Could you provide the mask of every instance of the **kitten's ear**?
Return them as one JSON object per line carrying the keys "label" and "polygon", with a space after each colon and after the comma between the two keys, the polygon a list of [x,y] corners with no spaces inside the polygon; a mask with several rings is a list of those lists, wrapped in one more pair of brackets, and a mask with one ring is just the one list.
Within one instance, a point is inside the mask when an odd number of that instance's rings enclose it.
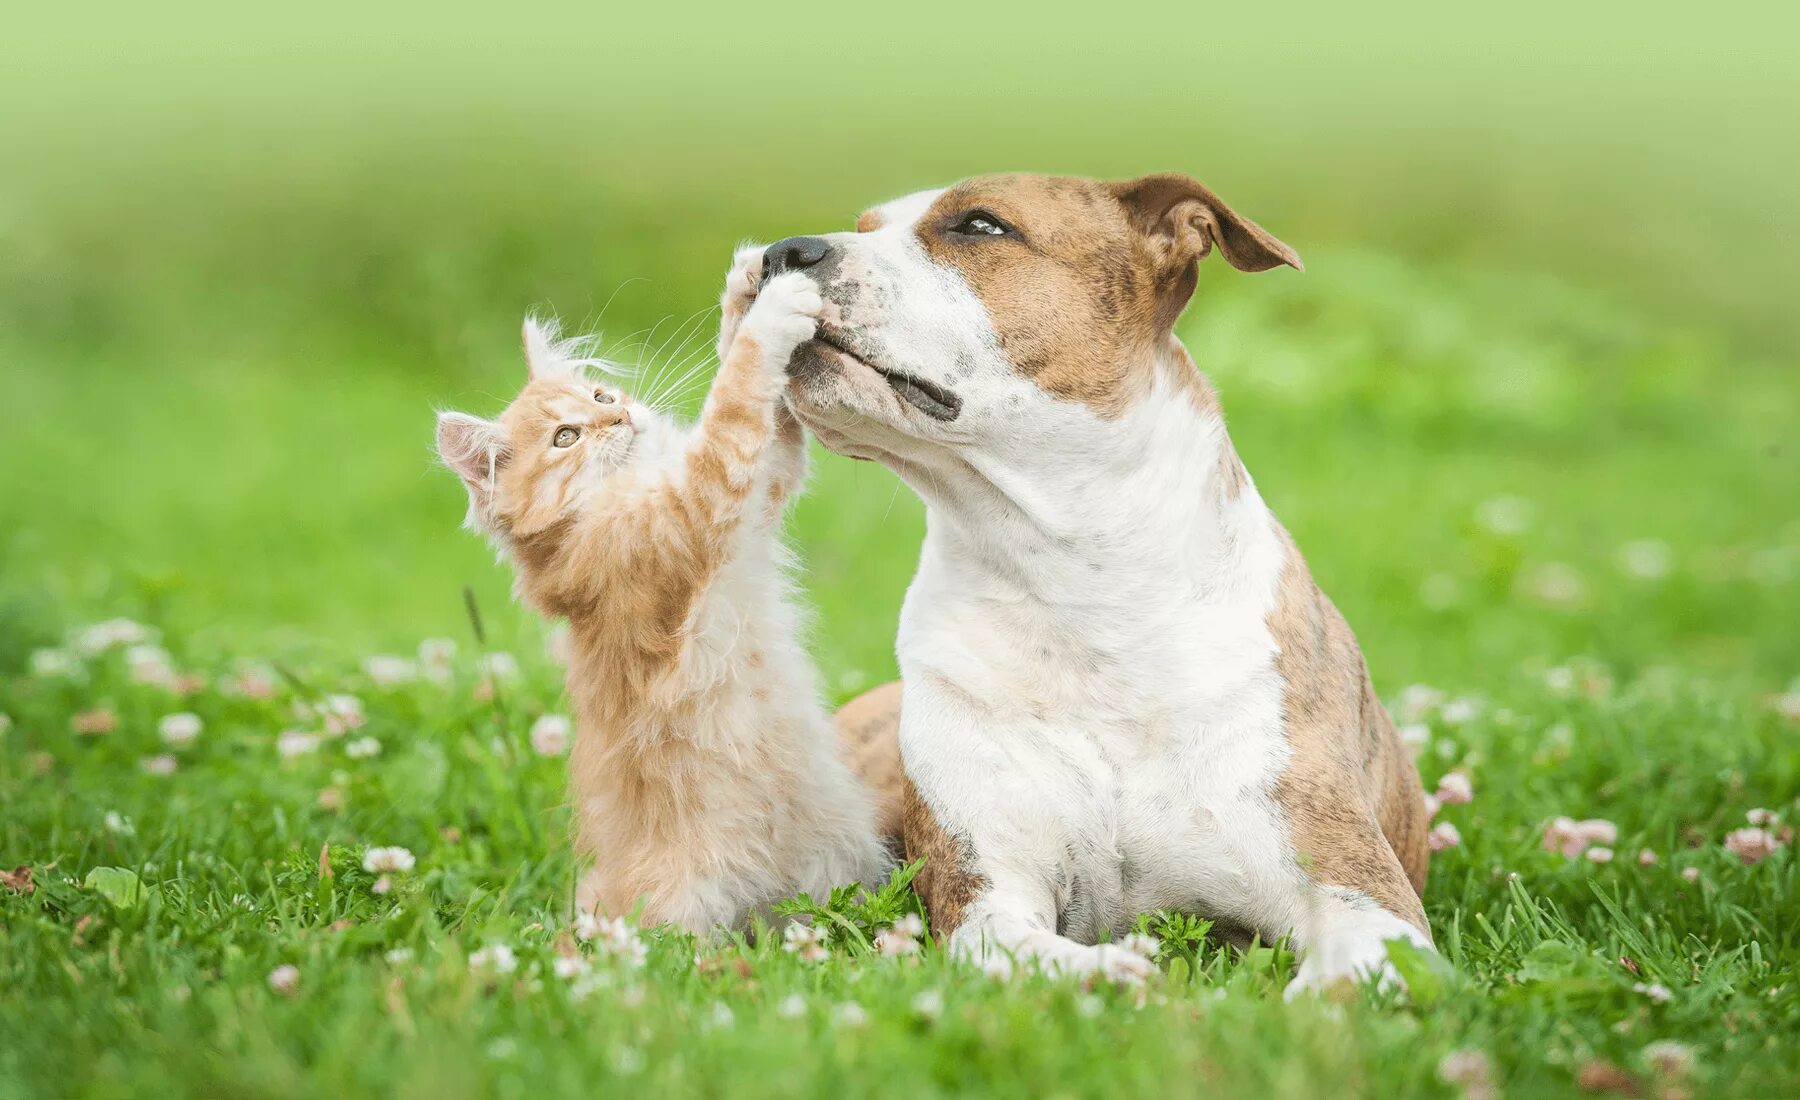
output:
{"label": "kitten's ear", "polygon": [[503,435],[497,423],[458,412],[448,411],[437,414],[436,443],[439,455],[447,466],[460,477],[470,491],[472,500],[481,501],[491,490],[494,474],[507,456]]}
{"label": "kitten's ear", "polygon": [[559,329],[555,320],[543,320],[528,315],[522,324],[522,341],[529,377],[534,379],[545,376],[553,370],[561,358],[556,347]]}

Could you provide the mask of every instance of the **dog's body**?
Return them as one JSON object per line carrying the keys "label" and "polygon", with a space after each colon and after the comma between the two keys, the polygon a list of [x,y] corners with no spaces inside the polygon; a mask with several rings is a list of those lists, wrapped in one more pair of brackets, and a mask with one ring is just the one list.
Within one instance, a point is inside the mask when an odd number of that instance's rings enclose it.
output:
{"label": "dog's body", "polygon": [[[1121,185],[1036,177],[992,177],[900,200],[864,215],[856,233],[792,239],[768,249],[770,270],[807,269],[827,302],[818,337],[790,364],[792,407],[829,448],[889,465],[926,500],[929,528],[899,629],[907,854],[929,857],[919,880],[936,932],[987,957],[1031,957],[1066,972],[1126,974],[1146,964],[1097,940],[1121,935],[1142,910],[1189,910],[1265,940],[1291,934],[1303,957],[1295,989],[1389,969],[1385,940],[1431,944],[1418,893],[1425,877],[1425,810],[1416,774],[1374,692],[1355,641],[1247,475],[1227,437],[1216,398],[1170,330],[1195,286],[1196,261],[1216,245],[1235,267],[1258,271],[1298,257],[1193,181],[1163,175]],[[892,693],[853,705],[854,722],[874,726],[893,716]]]}

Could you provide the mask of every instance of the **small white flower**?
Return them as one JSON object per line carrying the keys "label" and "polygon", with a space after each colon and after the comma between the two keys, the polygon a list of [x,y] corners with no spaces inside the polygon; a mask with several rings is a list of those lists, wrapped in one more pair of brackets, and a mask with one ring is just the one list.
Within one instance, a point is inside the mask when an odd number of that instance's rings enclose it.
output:
{"label": "small white flower", "polygon": [[1399,709],[1404,720],[1415,721],[1442,703],[1444,697],[1442,691],[1423,684],[1414,684],[1402,689],[1399,698]]}
{"label": "small white flower", "polygon": [[1473,719],[1479,710],[1475,700],[1465,696],[1450,700],[1441,706],[1440,717],[1445,723],[1451,725],[1462,725]]}
{"label": "small white flower", "polygon": [[1698,867],[1689,866],[1682,869],[1680,873],[1683,879],[1691,883],[1698,882],[1700,875],[1700,871]]}
{"label": "small white flower", "polygon": [[856,1001],[847,1001],[837,1004],[832,1011],[832,1021],[835,1026],[847,1028],[861,1028],[867,1025],[869,1018],[865,1009]]}
{"label": "small white flower", "polygon": [[141,762],[142,770],[150,775],[159,777],[171,775],[177,770],[178,762],[174,756],[167,754],[161,754],[145,758]]}
{"label": "small white flower", "polygon": [[1619,559],[1622,569],[1630,576],[1644,580],[1657,580],[1668,576],[1672,569],[1673,555],[1667,543],[1652,538],[1630,541],[1619,548]]}
{"label": "small white flower", "polygon": [[314,752],[319,748],[320,739],[317,735],[297,730],[286,730],[277,737],[277,751],[284,758],[291,758]]}
{"label": "small white flower", "polygon": [[1459,830],[1452,824],[1448,822],[1438,822],[1427,834],[1428,849],[1433,852],[1440,851],[1459,846],[1462,840]]}
{"label": "small white flower", "polygon": [[393,884],[391,879],[388,875],[383,874],[374,881],[371,886],[371,892],[378,896],[384,896],[391,892]]}
{"label": "small white flower", "polygon": [[1574,691],[1576,684],[1576,676],[1574,671],[1566,666],[1553,666],[1545,671],[1543,678],[1546,687],[1553,693],[1559,695],[1567,695]]}
{"label": "small white flower", "polygon": [[1587,849],[1584,854],[1589,861],[1603,864],[1612,862],[1616,855],[1612,848],[1604,846],[1594,846]]}
{"label": "small white flower", "polygon": [[784,939],[783,950],[795,954],[804,961],[811,962],[821,961],[829,957],[829,950],[825,947],[823,934],[814,927],[796,922],[788,924],[784,930]]}
{"label": "small white flower", "polygon": [[1686,1044],[1671,1040],[1664,1040],[1651,1043],[1644,1047],[1642,1053],[1644,1060],[1663,1077],[1685,1077],[1693,1071],[1695,1064],[1695,1056],[1693,1048]]}
{"label": "small white flower", "polygon": [[885,956],[896,957],[915,955],[921,950],[918,941],[911,937],[898,933],[892,927],[881,931],[875,936],[873,944],[878,953]]}
{"label": "small white flower", "polygon": [[935,1020],[942,1016],[944,1008],[944,999],[942,993],[937,990],[926,990],[915,995],[911,1003],[913,1011],[919,1016],[928,1020]]}
{"label": "small white flower", "polygon": [[421,641],[418,648],[418,658],[422,675],[432,682],[442,684],[452,677],[457,646],[453,640],[444,638],[431,638]]}
{"label": "small white flower", "polygon": [[1467,773],[1462,771],[1453,771],[1441,776],[1435,796],[1442,805],[1468,804],[1473,798],[1472,783]]}
{"label": "small white flower", "polygon": [[1427,821],[1433,820],[1441,810],[1442,803],[1434,794],[1426,793],[1422,795]]}
{"label": "small white flower", "polygon": [[1800,690],[1792,690],[1775,697],[1772,702],[1773,708],[1785,718],[1791,721],[1800,721]]}
{"label": "small white flower", "polygon": [[37,649],[30,654],[30,667],[32,675],[39,678],[73,678],[81,672],[81,666],[75,655],[63,649]]}
{"label": "small white flower", "polygon": [[1746,819],[1749,825],[1760,827],[1768,827],[1777,824],[1780,817],[1774,812],[1765,808],[1754,808],[1746,812]]}
{"label": "small white flower", "polygon": [[729,1029],[735,1025],[735,1015],[729,1006],[723,1002],[714,1002],[711,1009],[709,1022],[713,1027],[721,1029]]}
{"label": "small white flower", "polygon": [[108,811],[104,814],[103,821],[104,827],[107,831],[116,835],[129,836],[135,834],[135,826],[131,820],[115,811]]}
{"label": "small white flower", "polygon": [[563,755],[567,750],[572,728],[571,719],[559,714],[546,714],[536,720],[530,730],[529,737],[533,750],[540,755],[550,757]]}
{"label": "small white flower", "polygon": [[267,977],[267,982],[271,990],[282,996],[292,996],[297,992],[301,975],[297,967],[291,964],[284,964],[273,969]]}
{"label": "small white flower", "polygon": [[1431,731],[1428,724],[1421,722],[1409,722],[1399,726],[1397,732],[1402,745],[1415,757],[1430,743]]}
{"label": "small white flower", "polygon": [[517,966],[517,958],[512,949],[504,944],[495,944],[477,950],[470,955],[468,961],[472,970],[493,975],[509,974],[515,971]]}
{"label": "small white flower", "polygon": [[416,862],[415,856],[407,848],[396,846],[389,847],[371,847],[365,853],[363,864],[364,870],[370,873],[407,873],[414,869]]}
{"label": "small white flower", "polygon": [[399,965],[411,961],[414,953],[410,947],[401,946],[389,950],[384,955],[385,961],[392,965]]}
{"label": "small white flower", "polygon": [[1736,855],[1746,865],[1760,863],[1784,844],[1781,839],[1766,829],[1755,827],[1737,829],[1728,835],[1723,842],[1726,849]]}
{"label": "small white flower", "polygon": [[799,1019],[807,1014],[807,1002],[801,994],[791,994],[778,1003],[776,1010],[780,1017],[786,1019]]}
{"label": "small white flower", "polygon": [[112,648],[152,643],[156,641],[157,635],[153,629],[125,618],[116,618],[90,625],[77,632],[72,641],[73,647],[79,652],[91,656]]}
{"label": "small white flower", "polygon": [[518,662],[512,654],[501,651],[484,654],[479,663],[479,667],[484,674],[498,681],[509,681],[516,680],[520,673]]}
{"label": "small white flower", "polygon": [[1651,849],[1646,848],[1640,850],[1637,857],[1638,863],[1642,866],[1651,866],[1656,865],[1659,861],[1658,853]]}
{"label": "small white flower", "polygon": [[354,695],[344,694],[334,694],[326,697],[318,709],[324,723],[324,729],[327,736],[336,737],[363,726],[366,720],[361,700]]}
{"label": "small white flower", "polygon": [[1669,1002],[1673,995],[1670,989],[1660,983],[1644,983],[1640,982],[1633,985],[1634,991],[1644,995],[1656,1003],[1660,1004]]}
{"label": "small white flower", "polygon": [[274,696],[278,686],[278,678],[274,670],[262,665],[247,664],[240,667],[236,675],[223,683],[224,693],[252,699],[265,700]]}
{"label": "small white flower", "polygon": [[363,666],[365,672],[373,683],[380,687],[389,688],[413,682],[419,677],[420,671],[418,665],[408,658],[385,654],[371,656],[364,661]]}
{"label": "small white flower", "polygon": [[1476,514],[1477,522],[1492,533],[1507,536],[1522,534],[1531,525],[1534,509],[1531,501],[1517,495],[1500,495],[1485,500],[1478,506]]}
{"label": "small white flower", "polygon": [[203,728],[203,723],[199,716],[190,712],[178,712],[163,716],[158,723],[159,736],[164,743],[173,746],[187,746],[197,739]]}
{"label": "small white flower", "polygon": [[344,748],[345,755],[352,759],[365,759],[372,758],[380,754],[382,747],[380,741],[373,737],[362,737],[346,742]]}
{"label": "small white flower", "polygon": [[1101,1015],[1104,1009],[1104,1004],[1100,998],[1092,994],[1078,996],[1075,1002],[1075,1007],[1078,1014],[1085,1018],[1096,1018]]}
{"label": "small white flower", "polygon": [[144,644],[129,647],[125,653],[125,661],[129,676],[134,682],[155,685],[168,685],[175,680],[176,674],[170,655],[160,646]]}
{"label": "small white flower", "polygon": [[564,955],[556,958],[553,964],[553,973],[559,978],[565,980],[571,980],[585,973],[590,969],[590,965],[586,959],[578,955]]}

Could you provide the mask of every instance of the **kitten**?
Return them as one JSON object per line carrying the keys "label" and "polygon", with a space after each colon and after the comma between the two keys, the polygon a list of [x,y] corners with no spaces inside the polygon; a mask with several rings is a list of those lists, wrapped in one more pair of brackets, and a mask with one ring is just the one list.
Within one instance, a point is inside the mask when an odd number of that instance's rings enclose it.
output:
{"label": "kitten", "polygon": [[746,248],[728,277],[720,339],[722,363],[696,426],[686,428],[617,389],[587,381],[575,345],[528,321],[524,330],[529,383],[495,422],[449,411],[438,416],[437,450],[469,490],[468,526],[489,536],[516,568],[515,592],[538,612],[570,621],[568,686],[579,720],[571,758],[571,787],[578,851],[593,863],[577,893],[581,910],[619,916],[643,903],[643,920],[674,923],[696,933],[745,926],[752,913],[801,890],[820,896],[837,884],[878,879],[890,863],[875,822],[877,801],[845,764],[806,651],[779,530],[782,507],[805,475],[805,437],[781,397],[789,357],[815,331],[822,300],[807,278],[790,272],[755,290],[759,256]]}

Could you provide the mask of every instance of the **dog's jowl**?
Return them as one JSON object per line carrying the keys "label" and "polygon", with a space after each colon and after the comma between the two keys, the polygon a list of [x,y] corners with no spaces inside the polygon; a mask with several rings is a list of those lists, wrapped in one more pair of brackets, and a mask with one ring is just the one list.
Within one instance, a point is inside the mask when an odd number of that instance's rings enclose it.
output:
{"label": "dog's jowl", "polygon": [[1196,182],[1167,174],[1123,183],[1022,176],[982,178],[889,203],[862,216],[855,231],[794,239],[770,250],[769,265],[808,272],[826,300],[818,334],[791,362],[790,400],[805,423],[835,451],[888,464],[926,500],[929,529],[899,627],[908,854],[929,856],[920,883],[937,932],[994,961],[1029,958],[1065,971],[1129,974],[1148,964],[1098,941],[1123,934],[1140,911],[1186,909],[1266,940],[1290,934],[1303,956],[1295,990],[1362,975],[1392,976],[1385,941],[1431,942],[1418,895],[1425,876],[1424,805],[1416,774],[1372,688],[1358,645],[1233,451],[1215,393],[1171,332],[1209,256],[1245,272],[1301,265],[1295,252]]}

